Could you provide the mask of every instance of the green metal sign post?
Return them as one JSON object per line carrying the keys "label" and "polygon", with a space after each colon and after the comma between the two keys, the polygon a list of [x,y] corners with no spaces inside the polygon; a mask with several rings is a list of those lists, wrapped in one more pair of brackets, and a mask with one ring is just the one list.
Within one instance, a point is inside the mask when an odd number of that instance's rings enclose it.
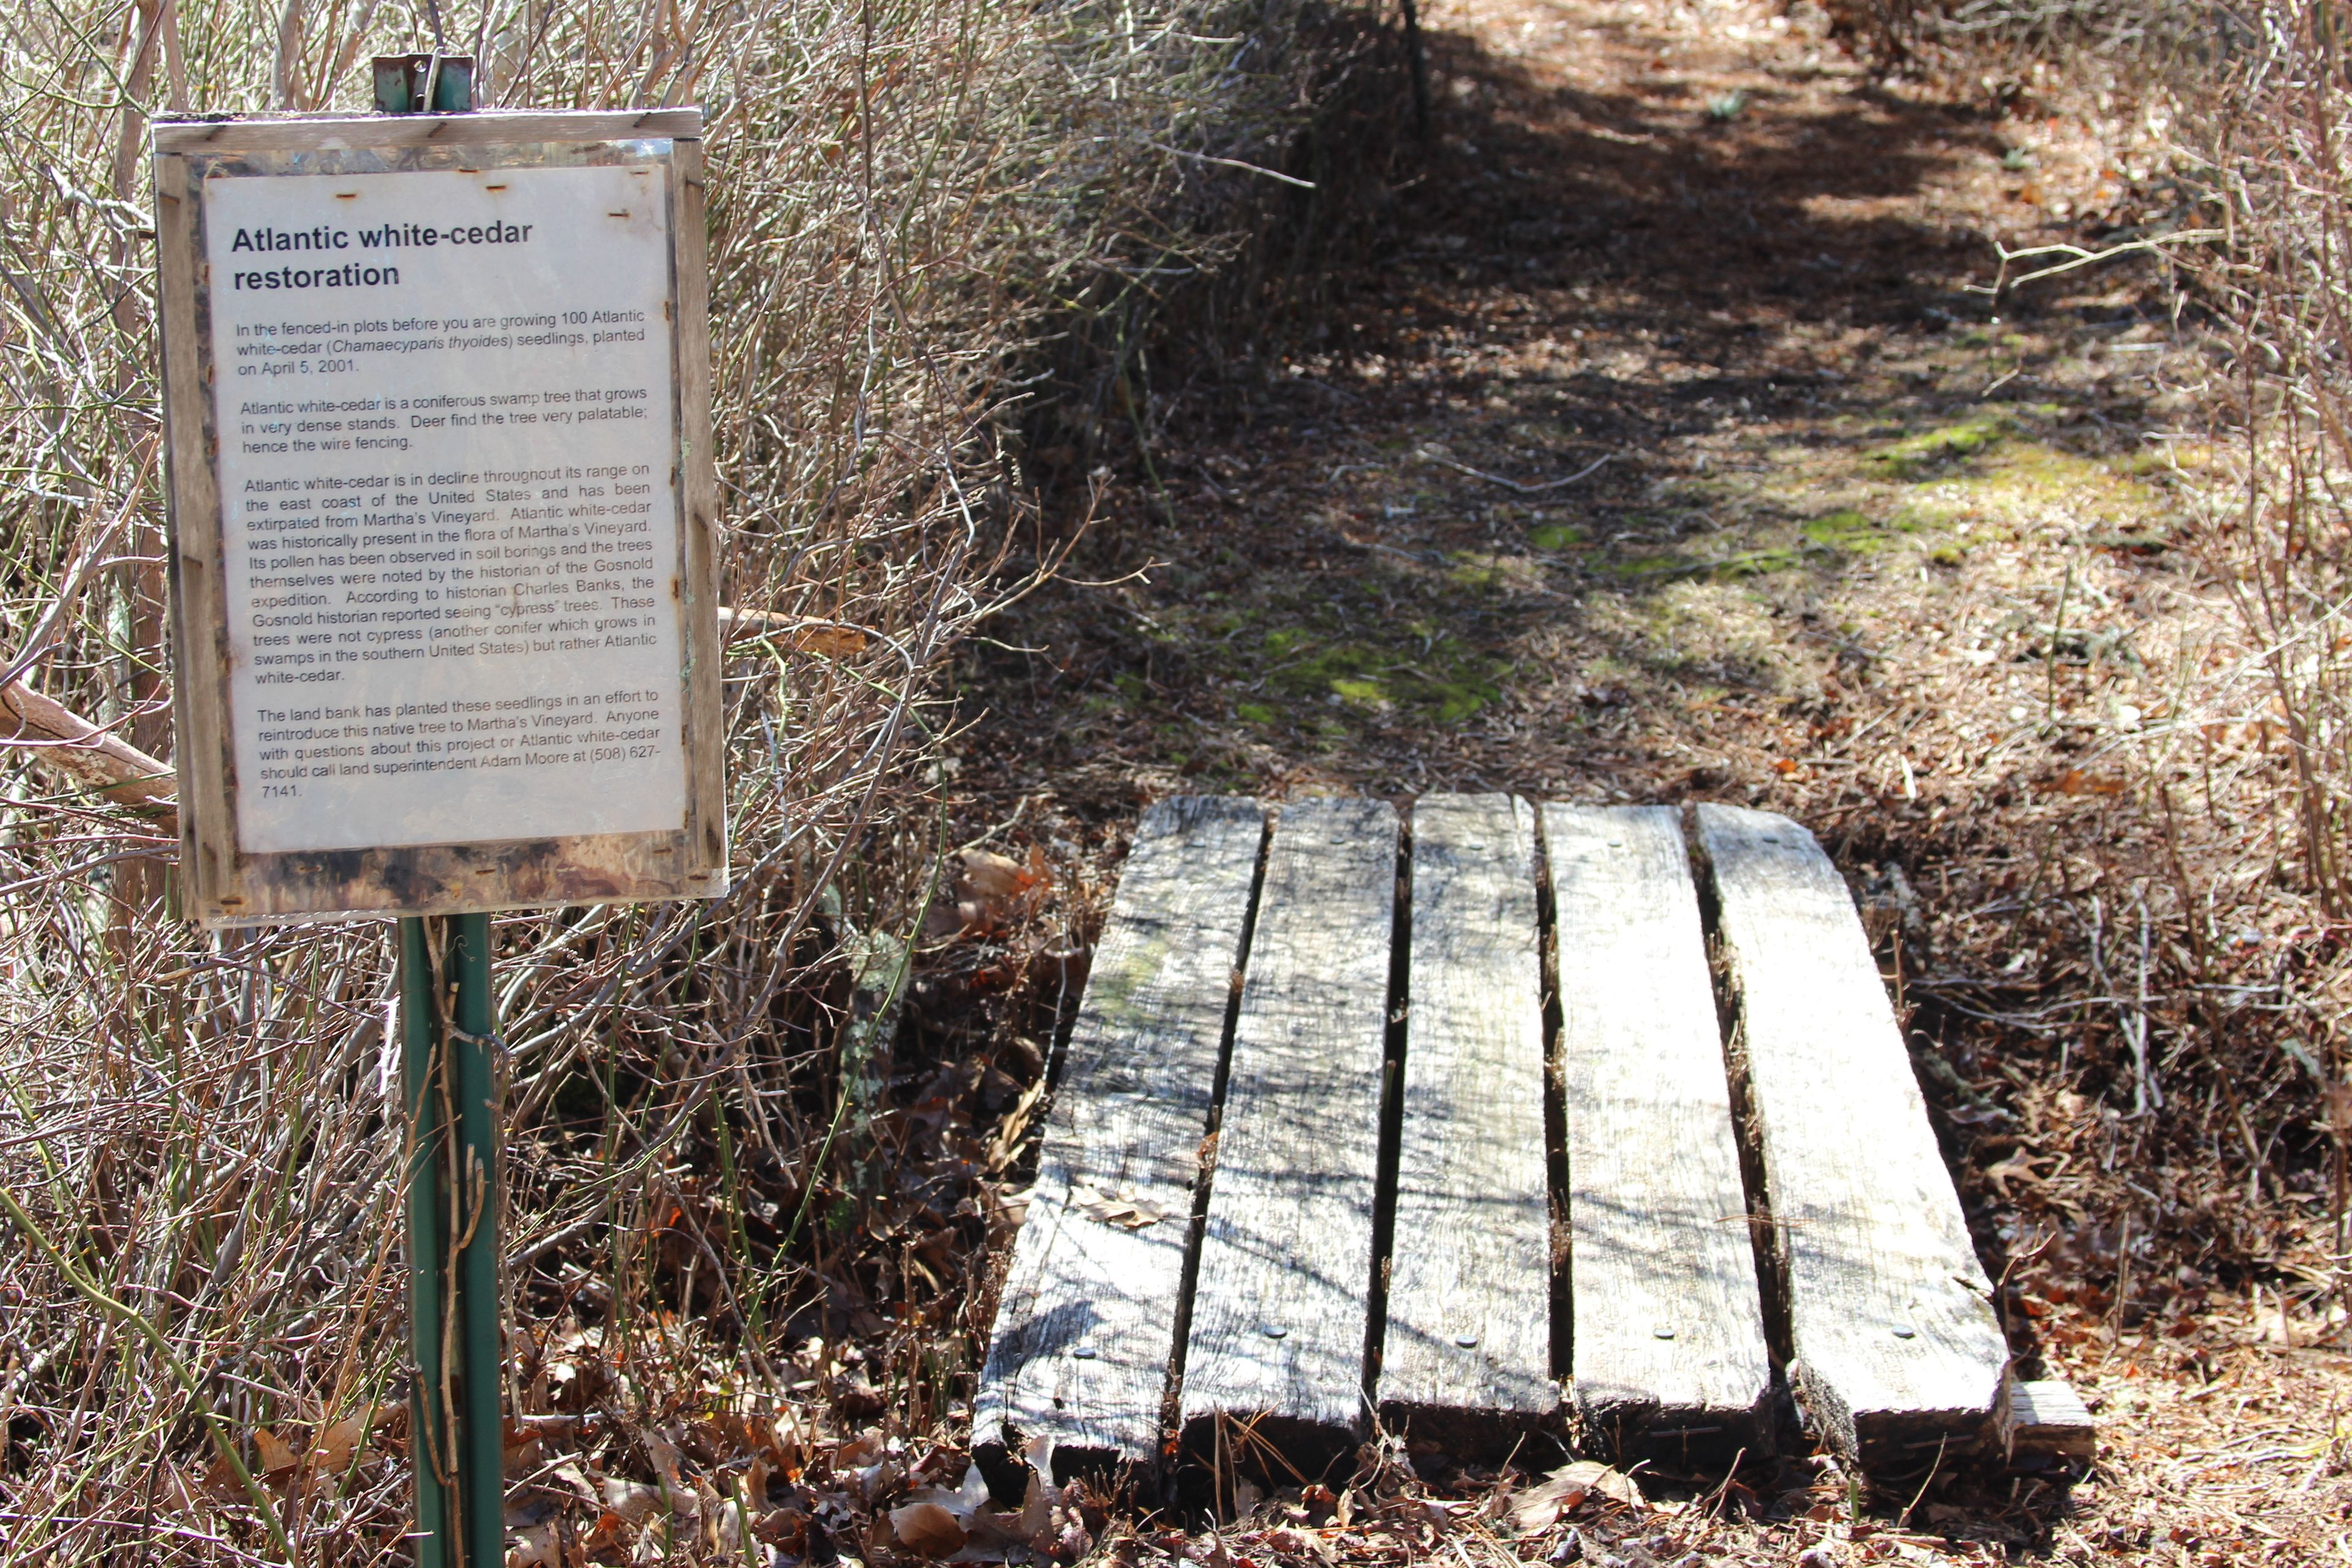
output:
{"label": "green metal sign post", "polygon": [[503,1563],[503,1440],[499,1219],[499,1079],[489,956],[490,917],[477,912],[441,919],[404,918],[399,923],[404,1104],[410,1125],[407,1221],[411,1339],[415,1374],[411,1411],[412,1455],[418,1491],[418,1568],[480,1568]]}
{"label": "green metal sign post", "polygon": [[[464,913],[439,919],[410,917],[399,921],[399,971],[403,1027],[404,1100],[410,1130],[407,1161],[408,1295],[415,1380],[411,1405],[412,1458],[417,1489],[417,1568],[494,1568],[504,1562],[502,1360],[499,1217],[500,1082],[488,913]],[[379,59],[373,70],[378,110],[390,113],[471,111],[472,60],[432,55]]]}

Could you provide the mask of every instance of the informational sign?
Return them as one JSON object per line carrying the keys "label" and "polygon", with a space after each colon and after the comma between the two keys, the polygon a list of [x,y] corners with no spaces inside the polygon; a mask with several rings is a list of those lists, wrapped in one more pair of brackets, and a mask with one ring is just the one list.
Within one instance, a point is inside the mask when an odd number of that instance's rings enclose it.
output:
{"label": "informational sign", "polygon": [[156,144],[174,549],[179,756],[192,911],[215,924],[376,910],[400,913],[698,895],[724,889],[698,118],[691,115],[478,115],[420,121],[356,118],[159,127]]}

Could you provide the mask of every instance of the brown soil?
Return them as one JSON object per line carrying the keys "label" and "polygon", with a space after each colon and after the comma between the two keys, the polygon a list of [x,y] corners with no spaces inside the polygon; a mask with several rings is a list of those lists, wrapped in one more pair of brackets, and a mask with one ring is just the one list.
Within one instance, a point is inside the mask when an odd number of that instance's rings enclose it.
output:
{"label": "brown soil", "polygon": [[[2101,1458],[2080,1482],[1922,1471],[1862,1495],[1813,1458],[1654,1487],[1668,1503],[1577,1517],[1518,1540],[1487,1509],[1426,1510],[1402,1491],[1347,1528],[1282,1499],[1219,1536],[1120,1538],[1129,1561],[1183,1552],[1247,1560],[1563,1557],[1571,1528],[1586,1560],[2347,1562],[2352,1356],[2326,1285],[2326,1153],[2308,1127],[2264,1114],[2299,1069],[2276,1047],[2219,1061],[2191,986],[2152,994],[2148,933],[2200,896],[2244,923],[2200,970],[2216,987],[2281,988],[2312,940],[2278,892],[2261,809],[2264,727],[2231,680],[2230,617],[2182,544],[2196,494],[2204,352],[2156,272],[2103,265],[1992,300],[1996,241],[2090,240],[2166,205],[2158,125],[2097,87],[2020,77],[1963,89],[1881,82],[1812,27],[1759,5],[1456,0],[1429,17],[1436,112],[1425,157],[1395,194],[1393,245],[1349,273],[1314,339],[1159,393],[1153,464],[1114,480],[1075,577],[1003,616],[964,668],[966,733],[947,794],[966,835],[1049,867],[1056,889],[1030,940],[1055,945],[1088,936],[1140,803],[1165,794],[1503,790],[1584,801],[1739,800],[1804,820],[1845,868],[1874,930],[1988,1267],[2002,1279],[2022,1366],[2071,1379],[2102,1415]],[[1004,963],[1003,941],[979,930],[938,944],[918,1002],[941,1025]],[[1454,1474],[1440,1494],[1489,1500],[1507,1479]]]}

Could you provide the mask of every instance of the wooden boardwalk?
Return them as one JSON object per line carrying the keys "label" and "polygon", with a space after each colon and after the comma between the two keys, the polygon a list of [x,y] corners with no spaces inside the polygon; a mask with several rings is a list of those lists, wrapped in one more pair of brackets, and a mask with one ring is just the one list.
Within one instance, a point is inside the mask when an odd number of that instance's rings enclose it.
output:
{"label": "wooden boardwalk", "polygon": [[2092,1432],[2062,1384],[2020,1384],[1895,1019],[1845,884],[1805,828],[1782,817],[1735,808],[1537,808],[1506,795],[1431,795],[1404,821],[1377,800],[1176,798],[1146,812],[1066,1052],[1035,1186],[1010,1266],[974,1412],[982,1453],[1047,1442],[1058,1474],[1117,1466],[1158,1472],[1176,1454],[1287,1482],[1325,1473],[1380,1424],[1471,1460],[1558,1448],[1702,1467],[1774,1450],[1795,1417],[1830,1450],[1885,1474],[1955,1460],[2081,1457]]}

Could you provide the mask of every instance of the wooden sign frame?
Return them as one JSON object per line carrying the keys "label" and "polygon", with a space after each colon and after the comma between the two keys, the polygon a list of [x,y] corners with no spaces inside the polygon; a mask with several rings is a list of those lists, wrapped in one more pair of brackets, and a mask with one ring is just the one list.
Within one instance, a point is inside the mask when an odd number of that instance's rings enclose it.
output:
{"label": "wooden sign frame", "polygon": [[[727,890],[723,730],[715,542],[719,511],[712,449],[704,180],[698,110],[640,111],[363,115],[160,122],[153,132],[166,447],[176,760],[181,793],[184,910],[207,927],[717,896]],[[663,165],[670,251],[668,316],[677,554],[667,588],[677,605],[678,700],[685,784],[677,828],[478,839],[454,820],[446,842],[264,850],[240,842],[240,794],[258,782],[240,777],[231,689],[234,665],[222,482],[223,442],[215,384],[237,368],[215,363],[213,275],[206,229],[205,181],[243,176],[345,177],[407,172],[642,166]],[[252,595],[250,554],[243,591]]]}

